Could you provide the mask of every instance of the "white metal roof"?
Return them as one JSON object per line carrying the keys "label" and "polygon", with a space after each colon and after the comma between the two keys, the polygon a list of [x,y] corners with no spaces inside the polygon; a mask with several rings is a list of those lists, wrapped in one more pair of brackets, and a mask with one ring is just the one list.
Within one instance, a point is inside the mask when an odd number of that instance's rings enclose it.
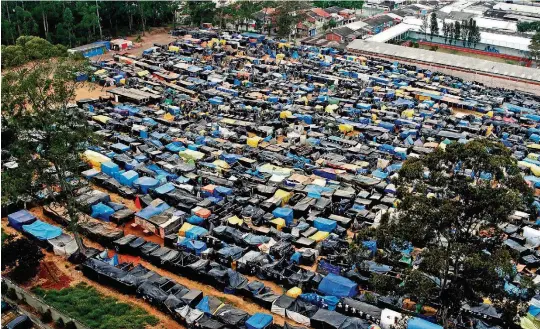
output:
{"label": "white metal roof", "polygon": [[459,68],[469,69],[469,70],[494,74],[540,82],[540,74],[538,69],[531,68],[479,59],[474,59],[467,57],[451,54],[435,52],[426,50],[383,43],[366,41],[357,39],[352,41],[347,47],[347,49],[361,51],[375,55],[379,54],[413,60]]}
{"label": "white metal roof", "polygon": [[372,36],[366,39],[367,40],[375,42],[386,42],[410,30],[415,28],[415,26],[404,23],[401,23],[387,29],[382,32]]}
{"label": "white metal roof", "polygon": [[525,5],[508,3],[502,2],[498,2],[493,8],[495,9],[508,11],[509,10],[521,12],[525,13],[529,13],[540,14],[540,7],[534,6]]}

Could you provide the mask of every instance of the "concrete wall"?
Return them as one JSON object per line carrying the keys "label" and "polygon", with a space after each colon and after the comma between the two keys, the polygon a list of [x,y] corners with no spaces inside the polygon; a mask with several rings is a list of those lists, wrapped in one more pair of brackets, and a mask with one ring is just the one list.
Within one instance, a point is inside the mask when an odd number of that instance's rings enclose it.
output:
{"label": "concrete wall", "polygon": [[[64,314],[58,310],[53,307],[46,304],[42,299],[30,292],[22,288],[7,278],[1,279],[7,284],[8,288],[14,288],[19,299],[24,299],[28,305],[35,309],[39,313],[48,309],[50,309],[53,320],[56,321],[61,317],[65,324],[70,321],[74,322],[76,327],[79,329],[89,329],[89,328],[76,320]],[[7,293],[4,290],[3,294]]]}

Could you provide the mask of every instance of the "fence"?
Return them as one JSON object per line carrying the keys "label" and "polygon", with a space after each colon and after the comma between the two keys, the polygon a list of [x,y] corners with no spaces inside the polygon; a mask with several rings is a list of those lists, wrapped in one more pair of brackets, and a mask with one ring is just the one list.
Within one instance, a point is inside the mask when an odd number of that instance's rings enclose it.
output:
{"label": "fence", "polygon": [[[13,288],[15,291],[17,296],[20,300],[24,299],[25,302],[35,310],[39,312],[49,309],[51,313],[53,321],[57,321],[61,317],[64,323],[72,321],[77,329],[90,329],[90,328],[81,323],[49,305],[39,297],[28,291],[19,286],[10,280],[4,277],[2,280],[6,284],[8,288]],[[3,292],[4,295],[6,292]]]}

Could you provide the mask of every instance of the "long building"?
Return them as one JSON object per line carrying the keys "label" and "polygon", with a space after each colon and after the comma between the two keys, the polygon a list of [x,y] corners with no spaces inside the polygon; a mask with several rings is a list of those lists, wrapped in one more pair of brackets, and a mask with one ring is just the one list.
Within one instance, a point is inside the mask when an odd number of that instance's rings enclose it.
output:
{"label": "long building", "polygon": [[467,80],[481,82],[487,86],[521,90],[540,95],[540,70],[536,69],[509,64],[471,58],[457,55],[435,52],[416,48],[412,48],[389,44],[362,40],[355,40],[348,44],[347,49],[351,53],[373,57],[410,64],[440,72],[460,77]]}

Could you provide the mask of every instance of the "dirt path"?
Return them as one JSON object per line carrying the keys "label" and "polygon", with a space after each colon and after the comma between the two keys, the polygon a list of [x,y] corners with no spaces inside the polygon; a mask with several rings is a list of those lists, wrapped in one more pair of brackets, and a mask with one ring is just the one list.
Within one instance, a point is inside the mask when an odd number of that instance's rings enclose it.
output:
{"label": "dirt path", "polygon": [[[86,282],[100,291],[123,301],[131,302],[142,307],[151,314],[156,316],[165,328],[184,328],[166,314],[157,310],[143,301],[132,296],[122,294],[107,286],[103,286],[96,282],[88,279],[70,263],[62,257],[46,251],[46,256],[44,260],[54,262],[62,272],[69,276],[72,281],[71,285],[81,282]],[[241,297],[222,292],[209,285],[203,284],[163,269],[159,268],[140,258],[127,255],[119,254],[119,259],[139,263],[147,268],[173,280],[191,289],[197,289],[203,292],[203,295],[214,296],[222,300],[226,303],[239,308],[251,314],[258,312],[269,313],[269,311],[254,303]],[[57,225],[53,220],[44,215],[41,207],[36,207],[28,210],[42,221]],[[262,282],[277,294],[281,294],[284,292],[282,287],[274,283],[262,280]],[[2,218],[2,228],[7,233],[11,235],[21,235],[20,233],[7,225],[7,218]],[[296,325],[293,321],[287,320],[283,317],[272,313],[275,323],[282,325],[286,322]],[[102,250],[104,247],[84,237],[84,242],[86,246]],[[251,276],[247,276],[249,282],[256,280],[258,279]],[[170,325],[174,322],[174,326]]]}

